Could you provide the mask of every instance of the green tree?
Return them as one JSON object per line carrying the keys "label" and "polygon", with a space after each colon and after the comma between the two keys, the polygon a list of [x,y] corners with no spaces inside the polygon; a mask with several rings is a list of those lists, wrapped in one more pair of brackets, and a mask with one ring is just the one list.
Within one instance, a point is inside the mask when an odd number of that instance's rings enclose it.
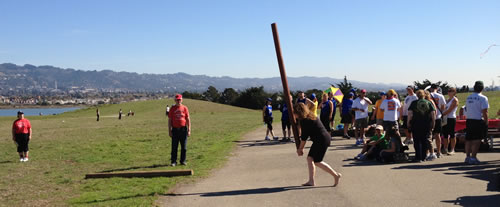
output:
{"label": "green tree", "polygon": [[207,90],[203,94],[204,99],[208,101],[215,102],[217,102],[219,99],[220,95],[218,91],[215,87],[211,86],[209,86]]}
{"label": "green tree", "polygon": [[226,88],[221,94],[220,98],[219,99],[219,103],[226,104],[228,104],[233,105],[235,101],[239,96],[239,93],[232,88]]}
{"label": "green tree", "polygon": [[[342,92],[345,96],[349,93],[352,88],[353,88],[352,83],[348,82],[347,78],[346,77],[345,75],[344,78],[343,82],[341,82],[335,85],[337,85],[337,86]],[[332,84],[331,84],[334,88],[336,86]]]}
{"label": "green tree", "polygon": [[261,87],[252,87],[247,89],[241,93],[241,94],[236,100],[234,105],[246,108],[255,109],[261,109],[264,105],[266,100],[270,95],[265,92],[263,86],[259,86]]}
{"label": "green tree", "polygon": [[[429,86],[433,84],[433,83],[430,80],[426,79],[425,80],[421,82],[417,81],[414,81],[415,88],[418,89],[424,89]],[[443,94],[447,94],[447,91],[452,87],[446,82],[439,81],[435,83],[434,84],[436,84],[440,87]]]}

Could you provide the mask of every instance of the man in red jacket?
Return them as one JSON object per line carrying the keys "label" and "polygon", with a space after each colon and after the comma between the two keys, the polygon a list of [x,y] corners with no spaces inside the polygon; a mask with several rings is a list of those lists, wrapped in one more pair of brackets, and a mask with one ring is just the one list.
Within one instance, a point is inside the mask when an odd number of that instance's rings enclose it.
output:
{"label": "man in red jacket", "polygon": [[177,161],[177,157],[178,145],[180,141],[181,147],[181,154],[180,161],[181,165],[186,165],[186,152],[187,138],[191,133],[191,126],[189,113],[188,108],[184,105],[182,105],[182,95],[178,93],[175,97],[176,104],[171,108],[168,115],[169,119],[168,123],[169,135],[172,139],[171,156],[171,165],[176,167]]}
{"label": "man in red jacket", "polygon": [[24,114],[22,111],[18,111],[17,115],[18,119],[13,123],[12,130],[12,138],[15,143],[16,141],[17,147],[17,152],[19,153],[20,159],[21,162],[25,162],[28,161],[29,153],[29,151],[28,144],[32,137],[32,130],[30,122],[26,119],[24,118]]}

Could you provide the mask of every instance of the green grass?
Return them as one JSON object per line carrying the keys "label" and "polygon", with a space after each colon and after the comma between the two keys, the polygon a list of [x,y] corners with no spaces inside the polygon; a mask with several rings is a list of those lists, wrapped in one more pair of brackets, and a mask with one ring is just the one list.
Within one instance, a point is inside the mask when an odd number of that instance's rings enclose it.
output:
{"label": "green grass", "polygon": [[[151,206],[159,194],[165,193],[178,182],[191,182],[197,178],[207,176],[211,169],[221,166],[235,145],[234,141],[240,138],[242,134],[262,125],[260,111],[250,110],[195,100],[185,100],[184,104],[189,107],[192,120],[192,136],[188,138],[187,166],[168,167],[170,155],[170,139],[167,128],[167,119],[164,112],[166,104],[173,105],[173,100],[157,100],[142,102],[133,102],[116,105],[101,106],[101,122],[95,122],[95,108],[84,109],[55,116],[40,116],[26,117],[31,121],[33,128],[33,138],[30,144],[30,161],[26,163],[19,163],[15,146],[11,138],[10,130],[14,117],[0,117],[0,206],[30,206],[34,205],[49,206]],[[162,169],[194,169],[195,175],[191,177],[159,178],[138,178],[84,179],[84,174],[105,171],[161,170]],[[121,107],[125,113],[131,108],[135,113],[134,117],[125,117],[121,120],[117,120],[117,113]]]}

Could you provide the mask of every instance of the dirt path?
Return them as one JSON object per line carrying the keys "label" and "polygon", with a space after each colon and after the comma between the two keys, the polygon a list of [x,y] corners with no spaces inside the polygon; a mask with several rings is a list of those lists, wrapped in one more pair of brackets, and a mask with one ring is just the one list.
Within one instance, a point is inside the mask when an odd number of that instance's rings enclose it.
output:
{"label": "dirt path", "polygon": [[483,164],[474,166],[464,165],[463,161],[465,157],[463,153],[444,157],[432,162],[395,164],[385,165],[374,162],[359,162],[352,159],[361,149],[352,145],[356,140],[347,140],[335,137],[325,159],[332,167],[342,173],[343,177],[337,187],[330,187],[333,183],[332,177],[318,168],[316,178],[317,187],[305,187],[299,186],[307,180],[307,168],[304,157],[298,157],[295,152],[295,145],[291,143],[283,143],[276,141],[264,141],[264,127],[248,134],[238,143],[238,147],[224,167],[213,172],[211,176],[194,184],[181,186],[170,193],[163,196],[157,201],[158,205],[175,207],[184,206],[368,206],[450,206],[454,205],[469,206],[497,206],[500,202],[499,182],[500,154],[498,148],[500,143],[496,141],[496,151],[492,153],[482,153],[479,157]]}

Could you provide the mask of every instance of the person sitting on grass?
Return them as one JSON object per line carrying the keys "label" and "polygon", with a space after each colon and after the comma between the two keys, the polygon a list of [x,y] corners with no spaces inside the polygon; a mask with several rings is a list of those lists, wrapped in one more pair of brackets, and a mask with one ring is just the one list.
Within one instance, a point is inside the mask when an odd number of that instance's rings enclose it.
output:
{"label": "person sitting on grass", "polygon": [[311,113],[306,105],[302,103],[299,103],[294,106],[294,112],[295,116],[299,119],[301,130],[301,139],[300,144],[297,151],[298,156],[302,156],[306,141],[310,137],[313,143],[310,148],[307,158],[307,161],[309,173],[309,178],[308,182],[304,183],[303,186],[314,186],[315,184],[314,175],[315,177],[316,166],[322,169],[334,177],[334,183],[333,187],[337,186],[340,179],[342,175],[331,168],[330,165],[323,161],[324,156],[330,144],[331,140],[330,134],[326,130],[322,123]]}
{"label": "person sitting on grass", "polygon": [[368,158],[371,159],[375,158],[380,152],[382,150],[386,149],[388,144],[384,134],[383,127],[382,125],[377,125],[375,129],[375,135],[370,138],[364,145],[362,150],[361,153],[356,156],[355,159],[360,160],[364,160]]}
{"label": "person sitting on grass", "polygon": [[401,139],[399,133],[396,133],[397,128],[393,127],[387,131],[387,136],[386,134],[385,139],[389,141],[388,145],[388,149],[381,150],[380,153],[380,157],[381,161],[385,163],[389,162],[393,162],[397,161],[394,158],[395,154],[402,152],[402,147],[403,147]]}

